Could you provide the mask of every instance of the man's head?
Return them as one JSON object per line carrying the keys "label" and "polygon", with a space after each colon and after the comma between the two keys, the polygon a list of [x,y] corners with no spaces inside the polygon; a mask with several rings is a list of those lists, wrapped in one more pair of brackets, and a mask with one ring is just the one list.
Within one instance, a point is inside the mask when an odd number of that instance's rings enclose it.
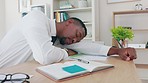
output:
{"label": "man's head", "polygon": [[67,20],[63,22],[59,23],[57,23],[57,36],[59,39],[61,44],[64,44],[62,45],[67,44],[67,45],[71,44],[81,41],[87,34],[87,30],[85,25],[84,24],[80,19],[72,17],[73,18],[70,18]]}

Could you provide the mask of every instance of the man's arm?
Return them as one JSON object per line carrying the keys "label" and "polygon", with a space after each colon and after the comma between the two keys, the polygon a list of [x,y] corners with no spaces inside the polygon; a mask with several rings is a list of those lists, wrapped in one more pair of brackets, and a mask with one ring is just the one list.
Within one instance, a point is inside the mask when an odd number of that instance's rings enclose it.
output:
{"label": "man's arm", "polygon": [[[49,20],[42,12],[38,11],[34,11],[32,12],[31,12],[24,17],[23,17],[21,25],[21,29],[22,33],[24,36],[28,44],[31,49],[33,54],[33,58],[38,62],[41,64],[50,64],[52,63],[61,61],[63,59],[67,58],[68,56],[67,52],[63,49],[56,47],[52,45],[53,43],[51,41],[51,37],[50,37],[52,32],[50,30],[51,27],[50,26],[48,23],[49,23]],[[55,22],[54,19],[53,22]],[[49,32],[48,30],[49,27]],[[54,28],[53,26],[52,28]]]}
{"label": "man's arm", "polygon": [[129,61],[130,60],[136,59],[137,57],[136,52],[134,48],[115,48],[114,47],[110,48],[110,50],[108,52],[108,56],[116,54],[120,56],[121,58],[121,59]]}
{"label": "man's arm", "polygon": [[93,55],[103,55],[107,56],[107,54],[109,50],[111,47],[112,46],[107,46],[93,42],[90,42],[88,41],[83,40],[81,41],[80,42],[69,45],[63,45],[62,48],[72,49],[73,50],[80,53],[86,54],[90,55],[88,54]]}
{"label": "man's arm", "polygon": [[134,48],[114,48],[109,46],[101,45],[97,43],[88,42],[84,41],[82,41],[80,42],[75,44],[69,45],[64,46],[65,48],[72,49],[78,52],[86,54],[97,55],[108,55],[106,56],[114,55],[114,54],[118,55],[124,60],[132,60],[137,58],[136,52]]}

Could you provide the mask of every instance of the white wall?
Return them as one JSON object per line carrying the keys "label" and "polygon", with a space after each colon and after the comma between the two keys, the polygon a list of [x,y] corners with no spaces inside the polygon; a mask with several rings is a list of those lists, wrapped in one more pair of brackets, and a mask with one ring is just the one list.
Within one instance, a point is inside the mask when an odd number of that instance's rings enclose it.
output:
{"label": "white wall", "polygon": [[113,21],[112,16],[112,12],[117,11],[123,11],[130,10],[134,10],[135,6],[135,4],[140,3],[142,3],[143,7],[148,7],[148,0],[144,0],[131,2],[117,3],[111,4],[107,4],[107,0],[100,0],[100,40],[104,41],[106,45],[111,45],[112,39],[111,41],[112,37],[111,34],[110,29],[113,25],[112,24],[112,19]]}
{"label": "white wall", "polygon": [[0,0],[0,40],[1,38],[5,32],[5,0]]}
{"label": "white wall", "polygon": [[6,19],[5,17],[6,25],[6,31],[7,31],[13,27],[11,26],[14,26],[18,21],[21,17],[21,15],[18,11],[18,0],[5,0],[5,13]]}
{"label": "white wall", "polygon": [[[21,18],[21,14],[22,13],[18,12],[18,7],[19,9],[18,4],[18,0],[2,0],[5,1],[5,12],[6,16],[5,14],[6,19],[5,17],[6,21],[5,19],[6,23],[6,29],[7,31],[11,29],[13,25],[14,26]],[[49,1],[47,0],[31,0],[32,2],[32,4],[36,4],[49,3]]]}

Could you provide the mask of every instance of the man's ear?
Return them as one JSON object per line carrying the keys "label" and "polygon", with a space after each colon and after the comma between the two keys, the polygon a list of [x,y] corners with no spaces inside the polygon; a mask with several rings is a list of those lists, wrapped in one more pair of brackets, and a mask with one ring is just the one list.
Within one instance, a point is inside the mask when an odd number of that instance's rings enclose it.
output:
{"label": "man's ear", "polygon": [[72,19],[70,19],[66,21],[66,25],[68,26],[69,24],[74,23],[74,20]]}

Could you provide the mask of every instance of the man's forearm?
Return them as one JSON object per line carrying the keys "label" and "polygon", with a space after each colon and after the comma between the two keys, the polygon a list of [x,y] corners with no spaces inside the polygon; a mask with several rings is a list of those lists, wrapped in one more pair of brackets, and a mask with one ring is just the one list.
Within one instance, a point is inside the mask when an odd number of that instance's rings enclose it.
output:
{"label": "man's forearm", "polygon": [[118,54],[119,48],[117,48],[111,47],[109,50],[107,55],[110,56],[111,55]]}

